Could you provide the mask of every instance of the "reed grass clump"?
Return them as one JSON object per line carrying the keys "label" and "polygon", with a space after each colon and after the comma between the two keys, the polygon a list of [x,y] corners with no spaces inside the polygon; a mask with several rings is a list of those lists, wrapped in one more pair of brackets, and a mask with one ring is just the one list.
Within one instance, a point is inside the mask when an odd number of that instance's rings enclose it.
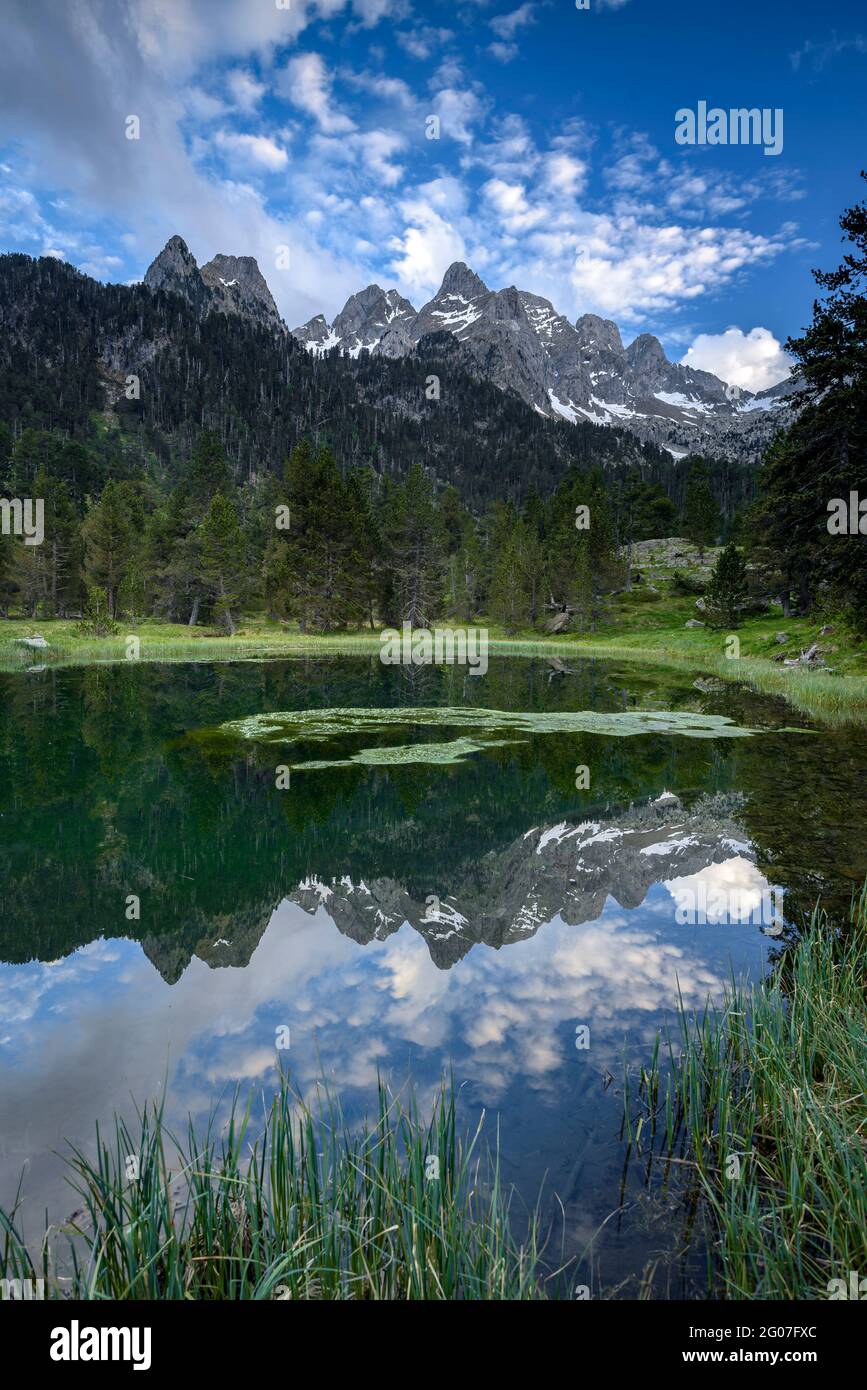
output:
{"label": "reed grass clump", "polygon": [[284,1076],[253,1137],[252,1100],[242,1105],[237,1095],[227,1122],[219,1127],[213,1116],[202,1138],[191,1121],[183,1143],[169,1133],[161,1106],[146,1109],[135,1134],[118,1118],[110,1141],[97,1131],[96,1158],[71,1150],[70,1177],[82,1207],[75,1217],[46,1231],[37,1258],[32,1258],[11,1214],[0,1213],[0,1261],[3,1279],[44,1279],[46,1298],[141,1300],[516,1300],[544,1298],[536,1213],[522,1214],[523,1240],[513,1235],[509,1197],[501,1186],[498,1156],[480,1153],[481,1126],[469,1137],[457,1133],[454,1088],[442,1087],[426,1125],[412,1097],[404,1102],[379,1085],[377,1119],[354,1130],[344,1122],[338,1106],[325,1093],[315,1111],[301,1102]]}
{"label": "reed grass clump", "polygon": [[642,1153],[658,1177],[673,1162],[691,1167],[698,1195],[710,1219],[709,1293],[719,1298],[788,1300],[829,1298],[832,1279],[848,1280],[850,1271],[867,1274],[867,888],[853,904],[850,921],[835,929],[818,908],[803,938],[784,953],[768,980],[748,992],[732,983],[722,1008],[688,1016],[681,1005],[677,1030],[640,1073],[637,1088],[627,1083],[624,1096],[624,1132],[631,1150]]}

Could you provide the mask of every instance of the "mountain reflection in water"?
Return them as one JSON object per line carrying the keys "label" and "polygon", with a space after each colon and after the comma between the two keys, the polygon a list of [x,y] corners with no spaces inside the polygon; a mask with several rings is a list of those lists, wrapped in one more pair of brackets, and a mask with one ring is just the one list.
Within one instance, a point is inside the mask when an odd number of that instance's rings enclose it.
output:
{"label": "mountain reflection in water", "polygon": [[[542,1184],[565,1204],[567,1249],[579,1252],[617,1206],[625,1208],[595,1241],[588,1278],[633,1293],[646,1261],[678,1240],[645,1201],[639,1173],[623,1177],[619,1084],[624,1059],[641,1064],[679,993],[690,1008],[718,996],[731,972],[758,975],[779,947],[748,916],[764,892],[779,884],[792,923],[820,892],[842,905],[867,868],[851,819],[863,821],[867,751],[859,732],[786,733],[790,711],[737,689],[701,693],[684,679],[584,663],[576,677],[551,685],[544,662],[494,660],[486,678],[467,683],[456,670],[426,673],[416,692],[419,706],[534,712],[669,710],[723,718],[757,736],[694,738],[660,729],[627,738],[586,731],[521,731],[517,742],[485,748],[454,763],[340,767],[293,774],[286,790],[275,785],[281,747],[201,738],[198,732],[272,710],[407,709],[407,690],[397,671],[360,659],[227,666],[105,668],[0,678],[0,1202],[9,1205],[25,1160],[25,1215],[32,1234],[71,1207],[55,1157],[65,1138],[88,1146],[95,1123],[164,1091],[170,1120],[199,1116],[236,1083],[271,1089],[280,1062],[307,1093],[325,1076],[353,1119],[369,1105],[378,1072],[398,1086],[411,1077],[423,1105],[450,1067],[460,1088],[461,1120],[474,1125],[487,1108],[490,1140],[499,1124],[504,1176],[532,1201]],[[702,882],[723,885],[744,910],[705,925],[678,925],[674,912],[684,893]],[[360,743],[345,731],[292,754],[346,763]],[[402,746],[454,737],[420,721],[398,735]],[[590,787],[576,791],[576,766],[590,769]],[[141,920],[126,919],[130,894],[140,898]],[[291,1046],[278,1055],[274,1039],[288,1025]],[[589,1049],[575,1047],[577,1027],[590,1029]]]}

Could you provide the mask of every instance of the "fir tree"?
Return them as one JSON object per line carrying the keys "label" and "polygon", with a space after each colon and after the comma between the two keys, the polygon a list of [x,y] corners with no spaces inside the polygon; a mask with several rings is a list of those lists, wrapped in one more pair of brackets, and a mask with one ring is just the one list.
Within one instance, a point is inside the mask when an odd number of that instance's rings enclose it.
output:
{"label": "fir tree", "polygon": [[62,617],[79,602],[80,590],[81,537],[78,517],[66,484],[48,475],[41,466],[35,477],[31,481],[34,498],[42,503],[44,511],[44,539],[38,547],[17,541],[11,554],[11,572],[21,603],[30,616]]}
{"label": "fir tree", "polygon": [[13,559],[14,553],[12,536],[4,535],[0,529],[0,615],[8,618],[11,601],[17,592],[17,586],[13,577]]}
{"label": "fir tree", "polygon": [[732,628],[739,625],[742,605],[747,597],[747,573],[744,558],[734,542],[730,542],[720,554],[714,567],[705,595],[706,610],[712,626]]}
{"label": "fir tree", "polygon": [[242,602],[245,586],[246,563],[244,539],[235,508],[221,493],[216,493],[198,530],[201,573],[206,591],[211,603],[213,619],[224,626],[231,636],[237,629],[233,612]]}
{"label": "fir tree", "polygon": [[698,462],[691,468],[681,522],[684,535],[698,547],[700,559],[703,563],[705,550],[714,544],[720,529],[721,521],[719,510],[711,489],[707,469],[703,463]]}
{"label": "fir tree", "polygon": [[113,635],[117,632],[117,625],[109,611],[108,599],[105,589],[95,585],[87,585],[83,616],[77,628],[81,635],[100,638]]}
{"label": "fir tree", "polygon": [[185,478],[182,483],[182,492],[196,521],[200,520],[206,513],[213,498],[219,493],[225,498],[231,495],[233,488],[231,474],[226,461],[225,452],[219,436],[215,430],[206,430],[200,434],[191,453]]}
{"label": "fir tree", "polygon": [[445,577],[445,543],[430,481],[420,465],[414,464],[404,486],[396,490],[390,528],[391,555],[396,606],[395,620],[409,622],[415,627],[429,627],[440,614],[444,599]]}
{"label": "fir tree", "polygon": [[118,591],[132,559],[138,548],[143,520],[141,501],[133,485],[127,482],[110,481],[104,488],[99,500],[86,517],[83,526],[85,553],[85,573],[88,584],[105,590],[109,614],[113,619],[116,615]]}
{"label": "fir tree", "polygon": [[510,534],[504,539],[495,557],[491,578],[490,598],[489,602],[492,617],[503,625],[507,633],[513,633],[530,623],[530,602],[525,579],[525,568],[522,555],[522,545],[526,538],[526,530],[521,522],[516,522]]}
{"label": "fir tree", "polygon": [[198,536],[192,527],[189,509],[183,490],[176,487],[163,505],[149,517],[145,530],[143,549],[143,566],[146,589],[150,596],[154,614],[170,622],[183,621],[195,627],[203,596],[203,588],[199,572]]}
{"label": "fir tree", "polygon": [[838,528],[831,515],[849,507],[851,491],[863,502],[867,461],[867,208],[863,202],[844,211],[839,223],[850,248],[837,271],[812,273],[827,297],[813,304],[813,321],[802,337],[789,340],[785,347],[796,357],[808,404],[787,433],[779,437],[766,455],[759,477],[759,496],[750,514],[753,554],[767,582],[777,588],[786,613],[794,592],[799,609],[805,612],[818,597],[843,611],[858,630],[867,631],[867,531],[862,514]]}

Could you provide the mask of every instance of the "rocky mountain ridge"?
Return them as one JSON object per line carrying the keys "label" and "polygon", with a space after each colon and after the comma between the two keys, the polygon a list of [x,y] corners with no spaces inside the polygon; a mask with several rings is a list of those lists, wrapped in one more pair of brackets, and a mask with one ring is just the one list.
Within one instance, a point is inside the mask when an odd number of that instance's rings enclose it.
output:
{"label": "rocky mountain ridge", "polygon": [[436,295],[418,311],[395,291],[374,284],[353,296],[329,326],[323,314],[292,330],[294,338],[317,357],[336,349],[357,358],[363,350],[375,356],[402,357],[414,352],[428,335],[446,333],[458,340],[473,370],[504,390],[514,391],[545,417],[620,426],[667,449],[675,459],[695,450],[741,458],[758,458],[771,436],[786,422],[797,383],[782,383],[756,394],[732,386],[710,373],[669,361],[657,337],[642,333],[625,348],[617,324],[591,313],[580,316],[573,325],[549,300],[513,286],[494,292],[463,262],[451,264]]}
{"label": "rocky mountain ridge", "polygon": [[[149,443],[164,459],[187,454],[203,428],[216,430],[238,479],[280,470],[297,442],[312,437],[328,443],[342,469],[364,465],[402,477],[418,461],[439,486],[455,485],[470,508],[482,512],[496,498],[520,500],[534,492],[546,497],[572,467],[603,469],[624,476],[635,468],[648,480],[670,488],[678,505],[683,485],[669,454],[625,430],[541,415],[515,392],[505,393],[474,365],[459,340],[445,331],[428,335],[402,357],[343,352],[318,356],[306,351],[278,318],[253,261],[217,257],[202,270],[179,237],[156,259],[144,283],[105,284],[54,258],[0,255],[0,420],[16,420],[24,411],[33,425],[87,438],[97,411],[110,425],[143,430]],[[396,334],[415,314],[395,296],[385,303],[383,329]],[[750,468],[739,463],[726,486],[732,506],[748,493]],[[347,316],[358,328],[370,305],[360,295]],[[426,390],[431,373],[441,381],[441,397],[433,403]],[[138,377],[137,395],[126,394],[129,376]]]}
{"label": "rocky mountain ridge", "polygon": [[[499,852],[488,853],[444,898],[415,896],[404,884],[387,877],[356,881],[348,876],[326,879],[313,874],[285,894],[311,916],[320,912],[343,934],[362,946],[387,939],[407,923],[424,939],[434,965],[446,971],[480,945],[497,950],[528,939],[556,916],[573,926],[598,919],[610,897],[626,910],[639,907],[655,884],[696,874],[712,865],[740,858],[754,863],[755,851],[738,820],[741,802],[737,794],[702,797],[689,809],[673,793],[663,795],[610,816],[600,815],[577,824],[535,825]],[[175,980],[194,954],[211,968],[247,965],[271,918],[276,901],[240,922],[209,921],[200,941],[179,954],[174,943],[156,939],[144,939],[142,948],[165,979]]]}
{"label": "rocky mountain ridge", "polygon": [[[790,422],[799,388],[791,379],[757,393],[739,389],[711,373],[669,361],[658,338],[643,332],[625,347],[617,323],[588,312],[572,322],[546,298],[514,286],[492,291],[465,262],[450,265],[434,298],[418,309],[395,289],[372,284],[352,295],[330,324],[323,313],[292,330],[290,335],[314,356],[323,359],[334,352],[357,361],[363,353],[393,359],[424,355],[426,340],[445,333],[457,343],[466,370],[519,397],[545,418],[625,428],[642,440],[661,446],[676,460],[694,452],[743,461],[758,461],[773,435]],[[289,333],[255,259],[219,254],[200,269],[182,238],[174,235],[148,268],[143,281],[148,288],[182,294],[201,317],[215,311],[239,315],[277,333]]]}
{"label": "rocky mountain ridge", "polygon": [[285,332],[286,328],[266,282],[254,257],[218,254],[201,269],[181,237],[176,235],[170,239],[145,272],[144,284],[153,291],[163,290],[183,295],[201,315],[214,311],[238,315],[277,331]]}

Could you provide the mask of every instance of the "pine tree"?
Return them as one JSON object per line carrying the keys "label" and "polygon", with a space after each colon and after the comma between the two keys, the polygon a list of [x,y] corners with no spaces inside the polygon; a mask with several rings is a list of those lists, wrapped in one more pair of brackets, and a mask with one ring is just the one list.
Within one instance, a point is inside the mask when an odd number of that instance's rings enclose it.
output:
{"label": "pine tree", "polygon": [[[545,605],[549,613],[569,612],[581,627],[588,625],[593,613],[593,569],[591,557],[594,544],[594,530],[601,519],[598,499],[593,497],[582,480],[570,479],[559,488],[550,501],[542,551],[544,580]],[[589,525],[586,529],[580,524],[587,518],[585,513],[576,511],[580,507],[589,507]],[[601,554],[607,553],[607,543],[596,537],[595,542]]]}
{"label": "pine tree", "polygon": [[839,223],[851,247],[837,271],[812,273],[827,297],[813,304],[813,322],[801,338],[788,340],[786,347],[797,359],[807,405],[790,429],[768,450],[758,477],[758,498],[750,513],[753,554],[768,584],[777,589],[786,613],[793,593],[802,612],[818,598],[844,612],[856,629],[867,632],[867,527],[861,514],[837,530],[831,514],[849,506],[852,491],[863,503],[867,470],[867,206],[862,202],[844,211]]}
{"label": "pine tree", "polygon": [[451,484],[444,489],[439,501],[439,509],[447,556],[452,557],[462,544],[466,514],[463,507],[458,490]]}
{"label": "pine tree", "polygon": [[105,589],[95,585],[87,585],[83,617],[78,626],[80,635],[99,638],[114,635],[117,631],[117,624],[109,612],[108,599]]}
{"label": "pine tree", "polygon": [[730,542],[719,555],[706,590],[705,600],[708,617],[713,626],[732,628],[738,626],[741,618],[741,606],[747,598],[747,573],[744,558],[734,542]]}
{"label": "pine tree", "polygon": [[449,558],[447,580],[449,613],[464,623],[470,623],[481,612],[486,573],[486,562],[483,547],[476,527],[471,519],[467,517],[460,545]]}
{"label": "pine tree", "polygon": [[134,554],[128,566],[118,591],[118,614],[128,618],[135,624],[141,621],[146,615],[148,604],[148,590],[144,565],[140,556]]}
{"label": "pine tree", "polygon": [[360,522],[354,508],[362,503],[359,494],[349,488],[342,478],[330,450],[321,447],[314,456],[306,441],[293,450],[287,472],[287,489],[290,500],[291,522],[286,543],[288,552],[286,562],[288,607],[298,618],[303,631],[334,631],[358,621],[364,616],[369,595],[358,590],[358,567],[361,563],[359,533]]}
{"label": "pine tree", "polygon": [[372,631],[382,603],[385,565],[383,552],[384,541],[374,501],[375,479],[370,470],[352,470],[346,482],[346,504],[351,522],[350,552],[346,569],[347,579],[347,596],[352,614],[366,621]]}
{"label": "pine tree", "polygon": [[191,627],[196,625],[204,593],[199,573],[198,537],[192,525],[190,512],[184,491],[180,487],[173,490],[164,504],[149,517],[145,528],[142,559],[146,590],[155,614],[168,622],[185,621]]}
{"label": "pine tree", "polygon": [[394,507],[389,527],[396,608],[395,620],[409,622],[415,627],[430,627],[443,609],[445,584],[445,543],[430,481],[419,463],[410,469],[405,485],[395,490]]}
{"label": "pine tree", "polygon": [[684,535],[698,547],[700,559],[703,564],[705,550],[714,544],[721,526],[721,517],[711,489],[707,469],[703,463],[698,462],[691,468],[681,522]]}
{"label": "pine tree", "polygon": [[525,568],[522,555],[522,545],[526,534],[521,521],[516,521],[510,534],[504,539],[495,555],[491,580],[489,604],[492,617],[503,625],[507,633],[513,633],[528,625],[530,618],[530,602],[525,577]]}
{"label": "pine tree", "polygon": [[78,604],[80,596],[80,570],[83,552],[79,518],[67,483],[39,473],[35,481],[35,494],[45,500],[45,540],[42,548],[45,554],[44,603],[47,616],[61,617]]}
{"label": "pine tree", "polygon": [[207,512],[198,530],[201,574],[215,621],[224,625],[230,635],[235,635],[236,625],[232,609],[236,610],[244,599],[246,564],[244,538],[234,505],[219,492],[212,499]]}
{"label": "pine tree", "polygon": [[13,575],[13,566],[14,550],[12,537],[4,535],[0,529],[0,615],[8,618],[10,605],[17,591],[17,587]]}
{"label": "pine tree", "polygon": [[526,619],[529,626],[535,627],[541,616],[545,601],[545,575],[544,552],[540,536],[532,521],[522,515],[515,529],[516,560],[527,601]]}
{"label": "pine tree", "polygon": [[39,546],[31,546],[17,540],[9,555],[10,580],[14,582],[21,603],[27,613],[34,618],[39,614],[50,618],[61,617],[77,605],[80,595],[81,542],[78,517],[66,484],[51,476],[41,466],[31,483],[33,500],[42,502],[44,519],[44,538]]}
{"label": "pine tree", "polygon": [[220,494],[225,498],[232,495],[233,485],[231,474],[226,461],[224,449],[217,431],[207,430],[200,434],[190,456],[186,473],[181,485],[183,494],[196,521],[201,520],[215,495]]}
{"label": "pine tree", "polygon": [[14,441],[11,429],[5,421],[0,420],[0,496],[5,495],[9,469],[11,462]]}
{"label": "pine tree", "polygon": [[82,528],[85,548],[85,573],[88,584],[105,590],[109,614],[113,619],[117,611],[118,591],[130,564],[139,547],[143,520],[141,501],[132,483],[110,481],[105,486],[99,500],[86,517]]}

